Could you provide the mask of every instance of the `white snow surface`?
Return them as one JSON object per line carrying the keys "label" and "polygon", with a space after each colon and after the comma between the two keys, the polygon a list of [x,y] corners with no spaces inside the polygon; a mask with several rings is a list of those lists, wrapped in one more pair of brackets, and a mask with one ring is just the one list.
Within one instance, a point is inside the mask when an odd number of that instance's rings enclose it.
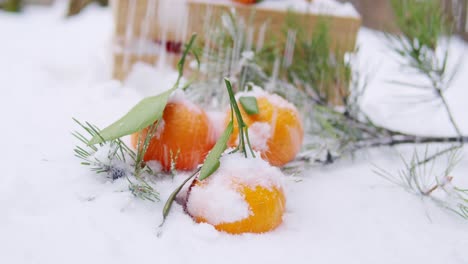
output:
{"label": "white snow surface", "polygon": [[[353,160],[343,160],[331,166],[314,168],[299,175],[285,177],[286,211],[283,224],[273,232],[260,235],[247,234],[235,236],[218,232],[209,224],[195,224],[179,205],[175,204],[163,228],[158,231],[164,202],[152,203],[133,198],[124,179],[113,182],[91,172],[73,156],[72,149],[76,141],[69,133],[78,128],[71,117],[90,121],[102,128],[125,113],[144,96],[140,92],[110,79],[112,19],[110,10],[91,7],[75,18],[63,19],[64,5],[52,9],[40,8],[29,9],[22,15],[0,13],[0,82],[1,96],[0,111],[2,146],[0,157],[0,263],[101,263],[326,263],[368,264],[381,263],[468,263],[468,222],[426,200],[408,193],[373,173],[373,164],[395,171],[402,166],[398,154],[409,155],[413,148],[409,146],[392,149],[380,149],[358,154]],[[378,33],[363,28],[359,35],[362,69],[375,72],[363,102],[365,110],[378,122],[399,129],[416,133],[438,135],[453,134],[444,111],[435,105],[411,102],[402,97],[419,92],[406,88],[399,88],[386,82],[389,78],[398,76],[398,67]],[[462,130],[468,134],[467,103],[468,65],[460,65],[459,74],[447,96]],[[156,186],[163,202],[186,176],[158,180]],[[463,159],[453,173],[455,184],[468,187],[468,163],[465,150]],[[467,45],[457,38],[451,44],[452,59],[450,65],[460,58],[466,58]]]}
{"label": "white snow surface", "polygon": [[282,172],[277,168],[272,166],[261,158],[258,152],[255,158],[252,157],[246,158],[240,153],[230,155],[226,155],[221,158],[219,169],[203,182],[199,185],[194,185],[191,189],[187,202],[187,209],[191,216],[204,218],[208,223],[216,225],[222,223],[230,223],[242,220],[250,216],[252,212],[240,190],[244,187],[255,189],[255,187],[260,186],[270,190],[273,188],[283,189],[282,183],[284,176]]}

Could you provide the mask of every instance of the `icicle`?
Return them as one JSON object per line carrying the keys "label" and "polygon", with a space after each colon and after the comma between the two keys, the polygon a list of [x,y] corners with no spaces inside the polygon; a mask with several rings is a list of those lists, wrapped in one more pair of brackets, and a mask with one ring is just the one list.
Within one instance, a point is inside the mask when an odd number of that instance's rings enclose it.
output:
{"label": "icicle", "polygon": [[127,21],[125,33],[124,48],[123,53],[124,57],[123,62],[123,70],[124,72],[128,72],[130,67],[129,63],[130,57],[132,52],[130,48],[133,37],[134,22],[135,18],[136,8],[136,0],[130,0],[130,5],[129,9],[127,13]]}
{"label": "icicle", "polygon": [[253,40],[254,31],[254,27],[249,27],[247,34],[246,43],[245,51],[246,49],[246,51],[250,51],[252,50]]}
{"label": "icicle", "polygon": [[149,37],[151,23],[154,21],[155,11],[157,8],[157,1],[155,0],[148,0],[147,4],[146,9],[145,17],[141,24],[142,32],[139,42],[138,53],[139,56],[145,55],[149,53],[150,52],[147,48],[147,43],[151,41]]}
{"label": "icicle", "polygon": [[168,52],[166,48],[168,44],[173,44],[177,45],[185,40],[186,36],[183,35],[187,33],[187,16],[188,12],[187,5],[187,0],[158,0],[158,15],[157,20],[159,27],[159,33],[158,40],[160,48],[158,53],[159,57],[159,61],[157,63],[157,67],[161,69],[165,68],[173,57],[174,56],[169,56]]}
{"label": "icicle", "polygon": [[159,34],[158,39],[159,43],[158,58],[155,65],[157,69],[162,70],[166,68],[166,59],[167,53],[166,46],[167,38],[168,24],[166,18],[167,14],[166,13],[167,11],[165,3],[167,1],[163,0],[159,0],[158,3],[158,12]]}
{"label": "icicle", "polygon": [[257,40],[256,51],[257,53],[262,49],[264,44],[265,34],[267,26],[267,24],[265,21],[261,26],[259,30],[258,38]]}
{"label": "icicle", "polygon": [[292,63],[294,52],[296,38],[297,32],[298,31],[288,30],[287,36],[286,47],[285,46],[284,56],[283,67],[288,68]]}
{"label": "icicle", "polygon": [[[209,55],[210,57],[212,54],[213,46],[212,48],[211,42],[216,43],[216,41],[218,41],[213,38],[209,29],[215,28],[214,23],[212,17],[212,9],[211,7],[207,7],[205,19],[203,28],[205,41],[202,55],[208,59],[202,63],[206,63],[210,61]],[[209,70],[205,73],[207,74],[207,78],[210,79],[214,76],[212,71]],[[214,34],[215,37],[218,34]],[[210,65],[207,66],[210,67]],[[214,68],[217,69],[219,68]]]}
{"label": "icicle", "polygon": [[279,74],[280,65],[280,61],[279,57],[277,57],[274,63],[272,75],[268,84],[266,85],[265,90],[269,91],[267,92],[271,92],[275,89]]}
{"label": "icicle", "polygon": [[[238,72],[240,71],[240,66],[239,64],[242,47],[242,44],[244,40],[244,36],[243,36],[242,32],[244,32],[245,24],[244,20],[239,18],[239,23],[237,29],[237,31],[234,31],[235,35],[233,36],[234,40],[233,50],[231,60],[231,68],[230,66],[231,71],[229,76],[233,76]],[[233,29],[236,29],[235,25]]]}

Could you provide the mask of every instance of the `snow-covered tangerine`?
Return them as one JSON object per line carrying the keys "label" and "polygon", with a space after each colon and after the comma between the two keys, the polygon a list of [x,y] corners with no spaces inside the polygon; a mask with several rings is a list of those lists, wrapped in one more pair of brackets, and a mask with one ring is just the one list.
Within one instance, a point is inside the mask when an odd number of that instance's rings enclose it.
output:
{"label": "snow-covered tangerine", "polygon": [[[144,157],[144,161],[156,161],[160,163],[164,171],[169,171],[171,168],[171,161],[175,161],[175,168],[178,170],[191,170],[196,168],[199,164],[203,162],[207,154],[215,144],[214,133],[207,115],[203,109],[186,100],[176,100],[168,103],[164,110],[163,116],[160,122],[155,133],[150,142]],[[148,127],[140,132],[136,133],[132,135],[132,144],[136,149],[138,140],[144,140],[148,132]]]}
{"label": "snow-covered tangerine", "polygon": [[[249,129],[249,135],[252,146],[255,150],[260,152],[262,157],[274,166],[282,166],[293,160],[301,148],[303,140],[303,127],[301,119],[296,107],[278,95],[270,94],[257,89],[256,91],[243,93],[243,96],[256,96],[259,110],[259,114],[250,115],[245,112],[241,104],[239,106],[243,120],[247,125]],[[238,145],[238,126],[236,121],[235,123],[233,136],[229,139],[229,146],[233,147]],[[230,120],[231,116],[231,112],[229,110],[225,120]]]}
{"label": "snow-covered tangerine", "polygon": [[[284,212],[285,202],[285,197],[282,189],[274,188],[270,190],[264,187],[258,186],[253,189],[247,186],[232,186],[242,195],[249,206],[252,213],[249,217],[233,222],[225,222],[216,224],[212,224],[217,230],[232,234],[253,233],[264,233],[273,230],[282,223],[282,217]],[[193,216],[194,220],[199,223],[210,223],[209,220],[202,216]],[[198,181],[195,181],[195,186],[203,188],[203,184]]]}
{"label": "snow-covered tangerine", "polygon": [[262,233],[272,231],[281,224],[285,208],[285,195],[280,180],[282,173],[277,169],[259,158],[255,159],[247,159],[240,156],[236,158],[228,157],[221,161],[221,166],[217,172],[204,181],[194,180],[190,186],[187,198],[186,210],[196,222],[212,224],[217,230],[232,234],[253,233]]}

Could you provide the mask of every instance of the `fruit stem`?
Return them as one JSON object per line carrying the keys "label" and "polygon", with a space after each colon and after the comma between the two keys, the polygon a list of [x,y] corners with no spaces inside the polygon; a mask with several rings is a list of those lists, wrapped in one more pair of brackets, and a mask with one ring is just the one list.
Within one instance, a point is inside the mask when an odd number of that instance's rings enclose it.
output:
{"label": "fruit stem", "polygon": [[[237,148],[233,152],[240,150],[243,152],[246,158],[248,157],[247,150],[245,144],[246,141],[252,157],[256,157],[255,156],[254,152],[251,146],[248,134],[248,128],[242,117],[241,113],[234,94],[231,82],[228,78],[225,78],[225,82],[227,90],[229,95],[231,108],[231,118],[232,122],[235,114],[239,129],[238,128],[239,134],[239,143]],[[244,137],[245,134],[245,139]]]}

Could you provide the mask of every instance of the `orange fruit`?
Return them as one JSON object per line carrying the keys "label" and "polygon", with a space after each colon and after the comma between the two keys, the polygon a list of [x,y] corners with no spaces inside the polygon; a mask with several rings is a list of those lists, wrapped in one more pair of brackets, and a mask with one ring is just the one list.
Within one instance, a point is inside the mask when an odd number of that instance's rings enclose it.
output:
{"label": "orange fruit", "polygon": [[[281,224],[285,208],[285,196],[281,184],[274,184],[275,180],[262,173],[262,164],[254,168],[249,168],[244,170],[228,169],[221,168],[213,175],[204,181],[194,180],[188,192],[186,210],[197,223],[207,223],[213,225],[217,230],[232,234],[253,233],[263,233],[273,230]],[[277,176],[281,177],[282,173],[277,168],[273,168],[278,170],[271,172]],[[254,160],[263,162],[268,166],[272,168],[268,163],[259,158]],[[242,160],[231,164],[242,166]],[[224,180],[214,179],[211,178],[224,177]],[[243,180],[245,177],[251,179]]]}
{"label": "orange fruit", "polygon": [[[153,137],[150,141],[149,145],[144,157],[144,161],[156,161],[160,163],[163,171],[169,171],[171,168],[171,160],[175,161],[175,168],[178,170],[191,170],[196,168],[199,164],[203,162],[207,154],[215,144],[215,140],[214,133],[207,115],[203,109],[185,100],[171,101],[165,107],[162,118]],[[132,135],[132,144],[136,149],[139,137],[143,142],[148,132],[148,127],[141,131]]]}
{"label": "orange fruit", "polygon": [[[241,104],[238,102],[242,117],[248,128],[249,136],[253,149],[260,152],[262,158],[266,160],[273,166],[282,166],[293,160],[301,149],[304,134],[302,122],[298,111],[295,106],[279,96],[261,91],[257,90],[252,92],[242,93],[242,96],[256,96],[259,110],[259,114],[250,115],[245,112]],[[230,139],[229,144],[230,148],[238,145],[238,126],[235,119],[233,136]],[[226,120],[230,120],[232,112],[228,111]]]}

